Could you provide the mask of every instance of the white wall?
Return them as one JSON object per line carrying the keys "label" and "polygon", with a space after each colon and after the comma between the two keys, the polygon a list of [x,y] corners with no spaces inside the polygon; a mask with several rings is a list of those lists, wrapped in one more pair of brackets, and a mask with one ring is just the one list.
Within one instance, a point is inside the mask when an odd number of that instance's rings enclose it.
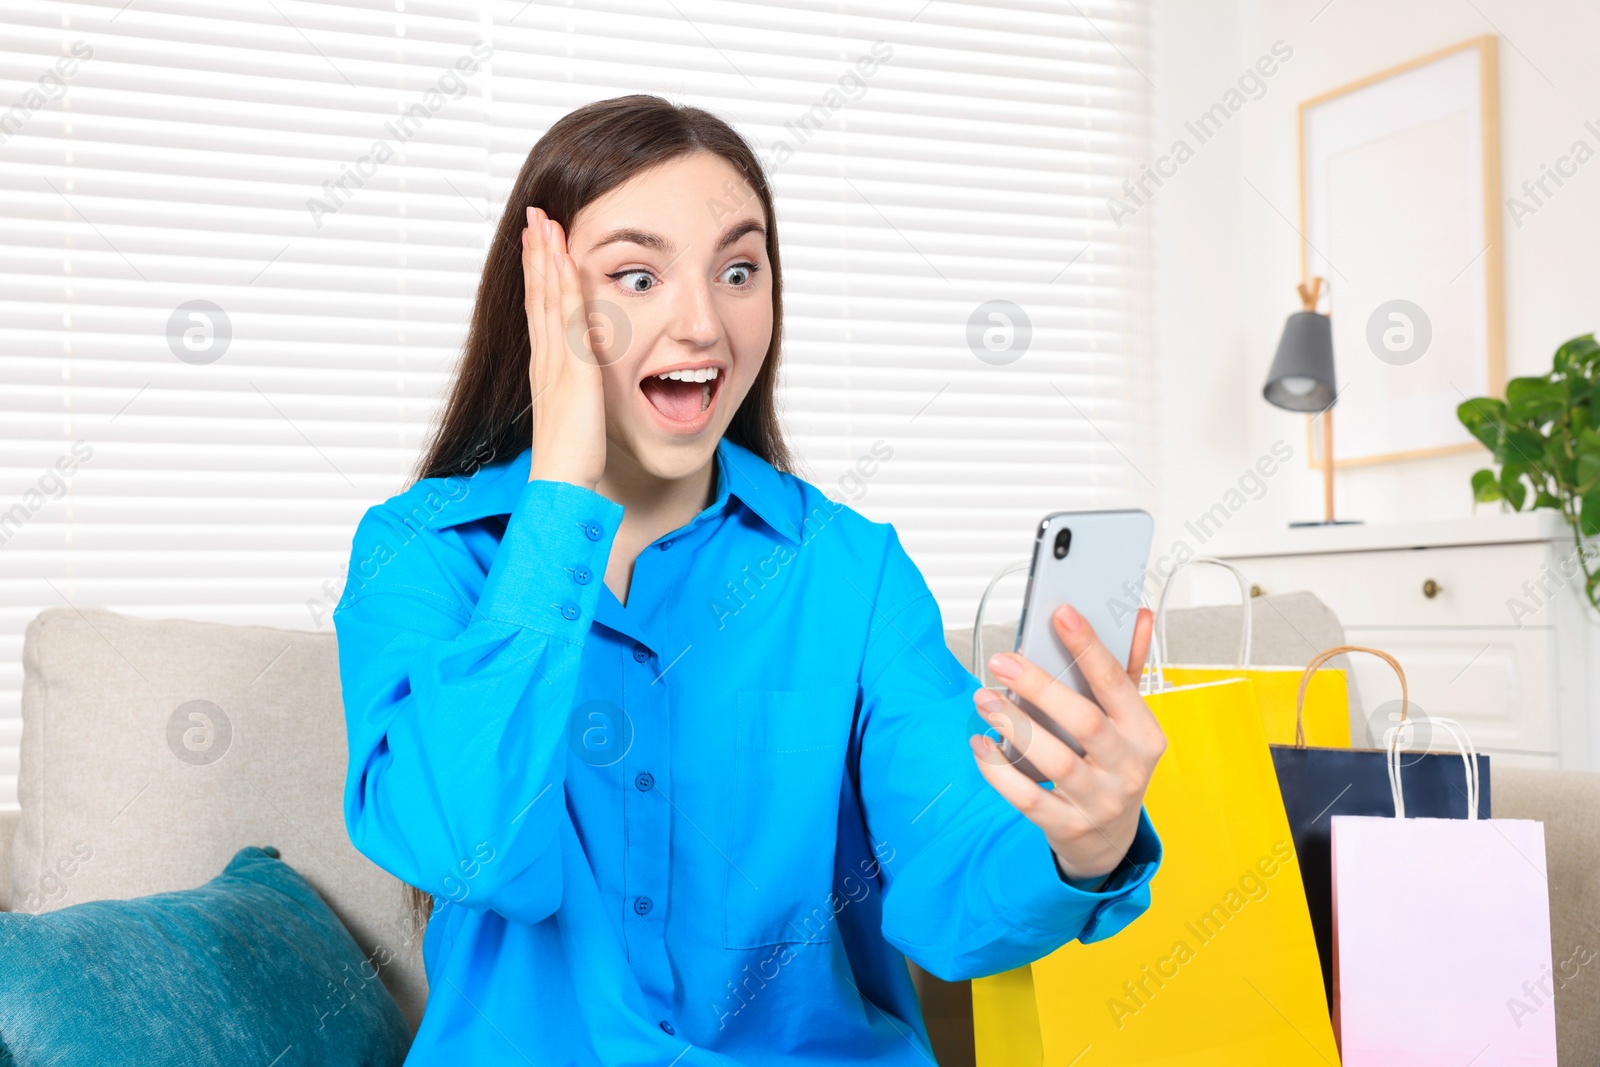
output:
{"label": "white wall", "polygon": [[[1425,53],[1474,36],[1499,32],[1502,199],[1569,150],[1589,119],[1600,125],[1600,80],[1592,67],[1600,46],[1600,10],[1574,0],[1371,0],[1155,0],[1152,68],[1144,72],[1154,85],[1153,143],[1161,153],[1179,136],[1195,143],[1182,125],[1219,100],[1249,66],[1281,40],[1293,53],[1266,82],[1266,94],[1247,103],[1151,196],[1157,300],[1155,368],[1161,432],[1157,557],[1183,539],[1201,548],[1182,523],[1209,509],[1278,438],[1294,448],[1294,460],[1267,480],[1267,492],[1235,512],[1228,531],[1280,529],[1291,520],[1322,518],[1321,475],[1305,467],[1305,418],[1272,408],[1260,394],[1284,319],[1298,307],[1299,255],[1295,109],[1301,100]],[[1545,372],[1556,345],[1574,335],[1600,329],[1600,160],[1591,161],[1519,229],[1503,206],[1507,377]],[[1378,522],[1466,517],[1473,513],[1468,478],[1488,457],[1478,453],[1340,470],[1335,478],[1339,517]]]}

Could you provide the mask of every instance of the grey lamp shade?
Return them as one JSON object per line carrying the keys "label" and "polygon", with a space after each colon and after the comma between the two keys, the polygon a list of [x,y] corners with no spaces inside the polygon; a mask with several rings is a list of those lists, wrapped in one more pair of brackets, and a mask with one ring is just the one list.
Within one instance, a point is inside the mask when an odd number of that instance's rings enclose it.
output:
{"label": "grey lamp shade", "polygon": [[1265,399],[1276,406],[1290,411],[1319,412],[1331,405],[1337,393],[1331,334],[1331,320],[1326,316],[1310,310],[1293,313],[1287,320],[1263,393]]}

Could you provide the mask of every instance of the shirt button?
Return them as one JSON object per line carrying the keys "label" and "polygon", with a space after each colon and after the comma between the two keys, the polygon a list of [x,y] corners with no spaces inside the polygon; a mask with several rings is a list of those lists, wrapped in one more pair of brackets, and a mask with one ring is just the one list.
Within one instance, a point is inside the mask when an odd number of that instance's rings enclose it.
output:
{"label": "shirt button", "polygon": [[649,649],[641,644],[636,644],[633,653],[633,658],[638,662],[642,663],[646,661],[650,658],[650,653]]}
{"label": "shirt button", "polygon": [[653,786],[654,780],[652,775],[648,772],[642,772],[635,777],[635,785],[641,791],[649,791]]}
{"label": "shirt button", "polygon": [[573,571],[573,579],[577,584],[584,585],[588,584],[592,578],[592,573],[587,567],[579,567]]}
{"label": "shirt button", "polygon": [[598,524],[590,523],[585,528],[585,532],[588,538],[592,541],[598,541],[603,535],[604,531]]}
{"label": "shirt button", "polygon": [[669,539],[660,543],[658,548],[663,551],[667,550],[673,545],[673,540]]}
{"label": "shirt button", "polygon": [[566,619],[571,620],[575,620],[580,616],[580,611],[577,606],[570,604],[566,604],[561,607],[561,612]]}
{"label": "shirt button", "polygon": [[675,1030],[671,1023],[663,1019],[659,1024],[662,1030],[669,1035],[673,1035]]}
{"label": "shirt button", "polygon": [[647,897],[641,896],[635,898],[634,904],[634,908],[637,913],[642,916],[648,913],[652,906],[652,901]]}

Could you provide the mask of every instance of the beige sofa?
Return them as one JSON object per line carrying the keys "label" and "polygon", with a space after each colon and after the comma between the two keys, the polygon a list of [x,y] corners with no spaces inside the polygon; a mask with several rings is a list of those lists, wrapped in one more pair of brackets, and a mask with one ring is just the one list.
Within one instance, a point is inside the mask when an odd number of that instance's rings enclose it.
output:
{"label": "beige sofa", "polygon": [[[49,609],[30,623],[25,640],[20,810],[0,811],[0,909],[40,911],[95,899],[130,897],[198,885],[218,873],[238,847],[271,844],[320,891],[369,957],[416,1031],[427,993],[420,952],[399,882],[353,850],[343,826],[341,801],[347,755],[334,634],[182,621],[149,621],[100,610]],[[1582,948],[1600,949],[1600,775],[1494,767],[1492,792],[1496,816],[1538,818],[1546,822],[1555,963],[1570,959]],[[1336,619],[1307,594],[1290,594],[1256,604],[1257,662],[1304,663],[1316,649],[1343,641]],[[974,1063],[968,984],[942,982],[912,968],[941,1067]],[[1562,1064],[1600,1064],[1600,961],[1598,955],[1556,1000]],[[1176,660],[1219,663],[1231,657],[1238,609],[1194,609],[1172,614],[1171,639]],[[947,630],[947,643],[964,664],[970,661],[970,629]],[[1008,647],[1014,624],[988,628],[987,650]],[[1364,723],[1358,700],[1352,700],[1352,724]]]}
{"label": "beige sofa", "polygon": [[416,1030],[426,996],[425,974],[400,883],[353,849],[343,824],[342,799],[347,753],[334,634],[184,621],[149,621],[105,610],[46,609],[30,623],[25,635],[19,811],[0,814],[0,893],[8,910],[43,911],[87,900],[131,897],[195,886],[217,875],[240,846],[271,845],[318,890],[360,945]]}

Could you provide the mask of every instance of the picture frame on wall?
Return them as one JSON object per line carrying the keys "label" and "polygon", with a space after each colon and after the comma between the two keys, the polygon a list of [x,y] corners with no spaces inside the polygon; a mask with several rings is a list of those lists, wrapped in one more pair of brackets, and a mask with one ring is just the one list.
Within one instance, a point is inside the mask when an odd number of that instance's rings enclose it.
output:
{"label": "picture frame on wall", "polygon": [[[1456,418],[1457,405],[1472,396],[1504,396],[1504,321],[1500,197],[1499,113],[1496,36],[1482,36],[1424,55],[1304,101],[1298,106],[1302,277],[1323,277],[1338,379],[1336,468],[1471,451],[1481,447]],[[1321,466],[1321,435],[1308,415],[1307,465]]]}

